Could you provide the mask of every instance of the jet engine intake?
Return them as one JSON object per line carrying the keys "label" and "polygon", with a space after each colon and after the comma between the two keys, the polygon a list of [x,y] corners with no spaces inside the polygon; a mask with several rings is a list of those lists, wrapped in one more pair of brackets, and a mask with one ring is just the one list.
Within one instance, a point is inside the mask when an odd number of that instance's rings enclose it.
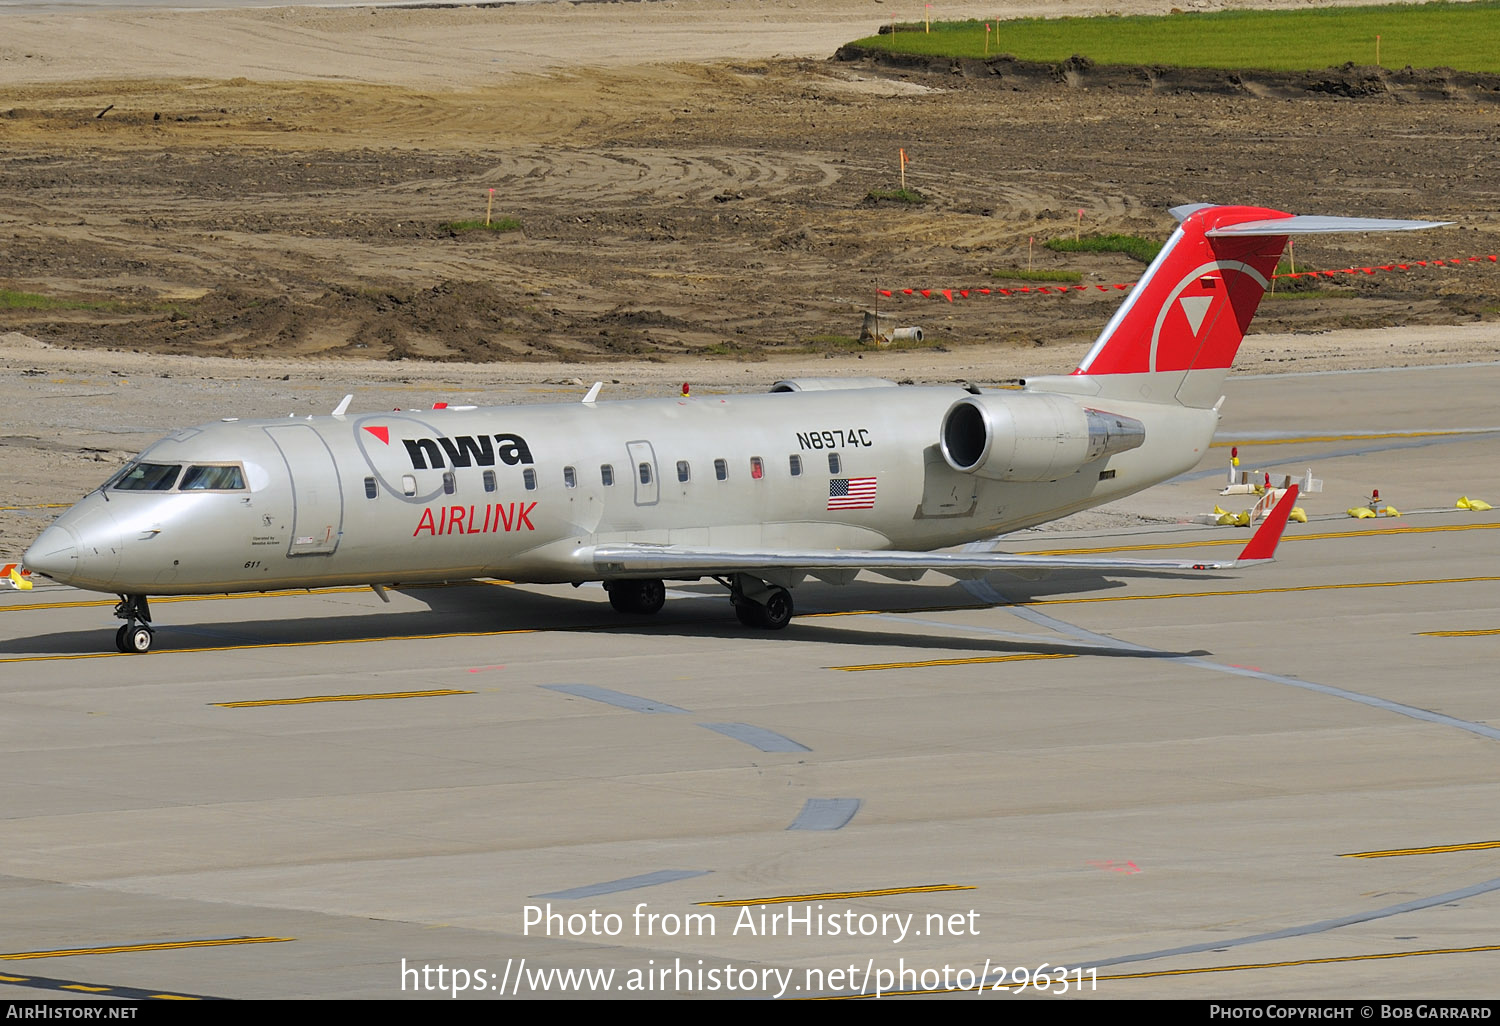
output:
{"label": "jet engine intake", "polygon": [[1145,441],[1145,427],[1141,422],[1129,417],[1082,407],[1064,396],[1024,394],[968,396],[954,403],[945,414],[940,431],[941,450],[947,463],[955,470],[994,480],[1033,482],[1060,480],[1097,459],[1139,447]]}

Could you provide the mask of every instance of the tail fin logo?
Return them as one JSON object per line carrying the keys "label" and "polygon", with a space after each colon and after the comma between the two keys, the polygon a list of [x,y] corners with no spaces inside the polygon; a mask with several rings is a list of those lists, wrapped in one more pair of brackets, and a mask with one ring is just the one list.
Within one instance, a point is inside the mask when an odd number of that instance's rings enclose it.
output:
{"label": "tail fin logo", "polygon": [[[1190,370],[1196,368],[1229,368],[1269,280],[1259,269],[1242,260],[1219,259],[1201,264],[1182,276],[1161,306],[1151,333],[1147,372]],[[1181,311],[1182,320],[1170,316],[1174,311]]]}
{"label": "tail fin logo", "polygon": [[1212,302],[1212,296],[1184,296],[1179,299],[1179,303],[1188,320],[1193,336],[1197,337],[1204,319]]}

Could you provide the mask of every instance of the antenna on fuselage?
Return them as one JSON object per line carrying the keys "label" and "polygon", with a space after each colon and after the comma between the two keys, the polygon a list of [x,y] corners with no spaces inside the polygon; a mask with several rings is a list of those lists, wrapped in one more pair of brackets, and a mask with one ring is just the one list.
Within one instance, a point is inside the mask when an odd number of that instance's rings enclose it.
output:
{"label": "antenna on fuselage", "polygon": [[347,411],[353,399],[353,393],[346,394],[344,398],[332,412],[332,416],[343,416]]}
{"label": "antenna on fuselage", "polygon": [[598,395],[602,389],[603,381],[596,381],[585,396],[581,401],[584,404],[594,404]]}

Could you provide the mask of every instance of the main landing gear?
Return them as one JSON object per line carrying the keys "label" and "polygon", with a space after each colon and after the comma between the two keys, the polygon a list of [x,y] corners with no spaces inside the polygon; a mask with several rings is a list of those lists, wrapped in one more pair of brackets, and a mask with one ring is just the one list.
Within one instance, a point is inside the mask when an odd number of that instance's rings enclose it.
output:
{"label": "main landing gear", "polygon": [[122,595],[114,611],[115,615],[127,622],[116,631],[115,643],[119,652],[143,654],[149,651],[154,639],[154,631],[150,625],[151,618],[147,597],[143,595]]}
{"label": "main landing gear", "polygon": [[[788,590],[745,574],[735,574],[728,578],[716,577],[717,581],[727,588],[737,617],[742,624],[767,630],[781,630],[789,624],[794,614],[793,600]],[[665,584],[660,579],[620,579],[604,581],[604,585],[613,608],[622,613],[649,615],[659,612],[665,603]]]}
{"label": "main landing gear", "polygon": [[633,579],[629,580],[613,580],[603,582],[614,610],[624,613],[651,615],[660,611],[665,602],[665,586],[663,581],[658,579]]}
{"label": "main landing gear", "polygon": [[789,625],[794,613],[793,600],[788,590],[744,574],[735,574],[731,579],[715,578],[722,584],[729,588],[731,601],[737,617],[742,624],[767,630],[780,630]]}

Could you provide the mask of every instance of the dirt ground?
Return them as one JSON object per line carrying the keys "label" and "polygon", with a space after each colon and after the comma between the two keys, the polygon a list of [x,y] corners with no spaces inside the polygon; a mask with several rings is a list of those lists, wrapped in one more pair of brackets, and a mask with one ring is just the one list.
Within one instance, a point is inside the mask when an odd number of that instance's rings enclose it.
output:
{"label": "dirt ground", "polygon": [[[873,0],[671,0],[636,4],[542,4],[523,9],[375,9],[0,15],[0,287],[69,301],[60,309],[0,309],[8,394],[0,432],[9,506],[70,501],[103,475],[93,465],[60,471],[68,418],[45,430],[25,403],[48,374],[95,380],[127,366],[180,383],[200,371],[167,357],[294,359],[286,380],[413,375],[417,362],[504,363],[510,380],[634,379],[636,370],[759,386],[795,363],[855,374],[878,362],[889,376],[999,381],[1040,370],[1066,371],[1120,300],[1121,291],[912,300],[898,290],[1021,287],[990,274],[1012,266],[1079,270],[1090,285],[1132,282],[1143,267],[1125,257],[1055,254],[1041,243],[1082,230],[1166,237],[1172,205],[1200,201],[1251,203],[1304,212],[1455,220],[1455,228],[1417,234],[1315,238],[1297,246],[1298,265],[1330,269],[1500,253],[1496,105],[1472,90],[1317,89],[1194,87],[1176,80],[1130,89],[1076,75],[1000,77],[832,59],[837,46],[909,11]],[[1428,334],[1422,344],[1325,334],[1329,329],[1484,324],[1500,315],[1500,267],[1489,262],[1375,273],[1281,291],[1263,305],[1256,329],[1281,334],[1239,363],[1246,371],[1493,358],[1495,331]],[[925,330],[924,348],[878,355],[857,341],[864,311],[879,303],[882,313]],[[899,183],[898,151],[909,154],[908,183],[930,199],[915,207],[868,198]],[[458,231],[449,222],[483,218],[493,189],[493,214],[520,221],[515,232]],[[986,14],[1079,11],[1077,5],[1013,2],[974,8]],[[22,524],[0,519],[0,543],[8,552],[37,526],[29,513]],[[1369,68],[1330,73],[1369,85]]]}

